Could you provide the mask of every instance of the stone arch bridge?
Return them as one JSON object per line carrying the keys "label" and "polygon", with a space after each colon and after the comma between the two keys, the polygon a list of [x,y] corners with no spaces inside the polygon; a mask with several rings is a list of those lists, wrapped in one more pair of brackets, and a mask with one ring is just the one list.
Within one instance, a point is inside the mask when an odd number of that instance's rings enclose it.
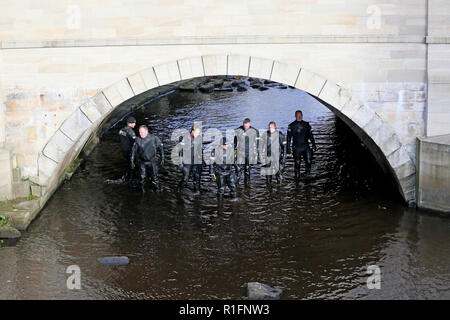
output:
{"label": "stone arch bridge", "polygon": [[[277,81],[305,91],[320,100],[351,127],[376,157],[383,168],[391,173],[401,195],[406,202],[421,202],[419,174],[421,154],[417,146],[417,137],[424,141],[429,137],[450,135],[450,3],[443,0],[406,0],[392,1],[348,0],[346,5],[316,1],[258,1],[218,2],[155,1],[146,3],[135,0],[118,1],[114,6],[105,8],[100,0],[70,5],[54,0],[41,5],[19,0],[2,4],[0,31],[0,108],[0,200],[24,196],[31,192],[40,197],[41,208],[60,184],[68,168],[81,151],[94,143],[100,127],[116,108],[139,94],[179,81],[197,77],[221,75],[243,75]],[[447,205],[438,199],[438,205],[423,205],[438,209]],[[448,186],[448,177],[438,183],[439,188]]]}

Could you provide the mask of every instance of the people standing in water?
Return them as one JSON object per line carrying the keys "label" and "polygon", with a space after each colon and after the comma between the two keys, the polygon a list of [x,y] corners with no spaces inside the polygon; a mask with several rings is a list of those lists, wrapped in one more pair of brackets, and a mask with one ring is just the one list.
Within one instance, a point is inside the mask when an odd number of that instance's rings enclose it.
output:
{"label": "people standing in water", "polygon": [[294,170],[295,178],[297,182],[300,177],[301,158],[303,158],[305,162],[305,171],[306,175],[309,175],[311,171],[312,159],[313,154],[309,142],[311,142],[313,151],[317,151],[317,148],[310,124],[303,120],[303,115],[301,110],[297,110],[295,113],[296,120],[289,124],[287,132],[287,149],[289,153],[293,154],[294,162]]}
{"label": "people standing in water", "polygon": [[286,140],[284,134],[278,130],[275,122],[272,120],[269,124],[269,129],[262,134],[260,139],[261,161],[263,163],[263,167],[261,168],[261,172],[266,178],[266,183],[272,183],[273,177],[274,175],[277,183],[280,184],[283,178],[282,174],[284,170],[285,163],[286,157]]}
{"label": "people standing in water", "polygon": [[215,182],[216,180],[218,190],[217,195],[219,198],[223,197],[225,190],[225,186],[228,186],[232,198],[236,198],[236,173],[236,155],[234,149],[232,145],[227,143],[226,137],[223,137],[219,148],[213,149],[211,153],[210,166],[210,174]]}
{"label": "people standing in water", "polygon": [[163,145],[160,139],[156,136],[150,133],[147,126],[141,125],[139,128],[139,133],[140,137],[137,137],[132,149],[131,158],[131,167],[133,170],[135,166],[134,161],[137,153],[137,155],[140,161],[141,188],[144,195],[146,191],[146,184],[147,176],[150,175],[152,184],[155,190],[159,192],[161,190],[158,175],[158,168],[157,151],[159,150],[161,159],[160,162],[163,167],[164,163],[164,158]]}
{"label": "people standing in water", "polygon": [[198,194],[201,190],[200,186],[201,182],[201,174],[203,166],[202,138],[201,135],[201,127],[194,125],[191,129],[190,134],[186,137],[180,137],[180,143],[182,147],[179,153],[180,158],[180,162],[179,164],[182,169],[182,176],[181,180],[178,185],[178,188],[181,189],[186,185],[191,175],[193,177],[194,187],[194,193]]}
{"label": "people standing in water", "polygon": [[250,118],[246,118],[243,122],[243,125],[236,129],[235,130],[234,146],[236,151],[237,163],[237,171],[238,181],[239,181],[243,171],[244,173],[244,183],[250,182],[250,172],[251,166],[258,163],[259,145],[259,131],[251,126]]}
{"label": "people standing in water", "polygon": [[126,158],[128,165],[125,172],[121,178],[122,182],[127,182],[133,178],[133,170],[131,167],[130,163],[132,148],[136,138],[136,133],[135,135],[134,129],[136,125],[136,118],[129,116],[127,120],[126,126],[119,130],[119,135],[121,144],[122,154]]}

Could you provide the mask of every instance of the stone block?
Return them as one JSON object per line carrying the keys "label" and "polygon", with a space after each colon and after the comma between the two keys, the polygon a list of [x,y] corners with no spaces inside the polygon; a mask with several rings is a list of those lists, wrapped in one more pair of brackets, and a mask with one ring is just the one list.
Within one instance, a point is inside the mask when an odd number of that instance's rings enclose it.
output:
{"label": "stone block", "polygon": [[12,239],[21,237],[21,232],[14,228],[9,226],[0,226],[0,239]]}
{"label": "stone block", "polygon": [[204,55],[206,56],[202,56],[204,69],[205,76],[226,75],[227,73],[227,55]]}
{"label": "stone block", "polygon": [[299,75],[300,67],[293,64],[283,63],[284,62],[275,61],[273,67],[271,78],[270,80],[274,81],[288,85],[294,86],[296,82],[298,75]]}
{"label": "stone block", "polygon": [[190,57],[178,60],[178,64],[181,75],[181,78],[184,80],[193,78],[198,77],[203,77],[204,73],[202,59],[201,57]]}
{"label": "stone block", "polygon": [[83,133],[87,129],[93,124],[80,109],[81,108],[77,108],[63,123],[60,128],[63,133],[73,141],[76,141]]}
{"label": "stone block", "polygon": [[37,185],[31,185],[31,194],[34,196],[40,197],[42,195],[41,192],[41,186]]}
{"label": "stone block", "polygon": [[233,75],[248,76],[249,70],[249,68],[250,56],[238,55],[228,55],[228,62],[227,66],[228,66],[227,74],[229,75]]}
{"label": "stone block", "polygon": [[73,141],[68,138],[64,133],[59,130],[57,130],[53,136],[52,136],[43,150],[43,154],[47,157],[53,160],[58,163],[63,160],[67,152],[73,144]]}
{"label": "stone block", "polygon": [[314,73],[302,68],[298,77],[295,87],[317,97],[324,86],[326,79],[315,73]]}
{"label": "stone block", "polygon": [[269,80],[271,76],[273,64],[274,64],[274,60],[256,57],[251,57],[250,59],[249,76],[251,77],[265,79]]}
{"label": "stone block", "polygon": [[111,105],[102,92],[99,92],[88,100],[82,107],[82,109],[92,122],[94,122],[100,118],[102,116],[109,113],[112,109]]}
{"label": "stone block", "polygon": [[326,102],[335,108],[341,110],[344,106],[351,98],[350,93],[345,90],[341,87],[329,81],[327,81],[319,94],[319,98]]}
{"label": "stone block", "polygon": [[12,171],[12,163],[11,154],[10,150],[6,149],[0,149],[0,201],[13,198],[13,191],[12,184],[13,180]]}
{"label": "stone block", "polygon": [[[148,90],[141,73],[139,72],[135,73],[135,74],[128,76],[128,80],[132,88],[134,93],[137,95]],[[156,79],[155,82],[156,84]]]}
{"label": "stone block", "polygon": [[370,138],[381,126],[383,121],[382,120],[378,115],[378,114],[375,113],[375,116],[362,128],[366,133]]}
{"label": "stone block", "polygon": [[154,68],[157,79],[160,86],[172,83],[181,80],[181,75],[178,67],[178,63],[175,61],[176,62],[172,62],[154,66]]}
{"label": "stone block", "polygon": [[375,115],[375,111],[369,107],[362,105],[353,115],[352,120],[358,127],[362,128],[368,124],[372,119]]}
{"label": "stone block", "polygon": [[394,169],[402,166],[410,162],[412,162],[412,160],[409,155],[407,149],[407,147],[403,145],[399,148],[389,155],[388,154],[387,159],[391,166]]}
{"label": "stone block", "polygon": [[347,117],[353,121],[353,116],[356,115],[356,114],[362,106],[358,101],[354,99],[350,99],[343,107],[341,110],[342,113]]}
{"label": "stone block", "polygon": [[120,104],[133,97],[134,93],[127,79],[122,79],[124,80],[119,81],[107,88],[103,90],[103,92],[111,105],[114,109],[116,107]]}
{"label": "stone block", "polygon": [[158,87],[159,85],[158,81],[156,77],[155,72],[153,67],[140,71],[139,73],[145,85],[147,91],[148,90]]}
{"label": "stone block", "polygon": [[383,152],[385,156],[389,155],[393,152],[401,147],[401,143],[398,138],[391,126],[385,122],[383,122],[379,129],[374,132],[371,136],[372,139],[378,146]]}

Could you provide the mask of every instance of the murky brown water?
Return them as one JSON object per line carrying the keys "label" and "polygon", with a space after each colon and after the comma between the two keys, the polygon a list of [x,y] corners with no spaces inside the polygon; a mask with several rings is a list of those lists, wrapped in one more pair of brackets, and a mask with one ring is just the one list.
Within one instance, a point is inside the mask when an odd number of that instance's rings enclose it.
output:
{"label": "murky brown water", "polygon": [[[125,185],[104,184],[105,179],[118,179],[126,163],[121,155],[116,129],[111,130],[72,179],[60,188],[18,243],[9,245],[0,251],[0,298],[21,299],[154,299],[184,299],[245,298],[245,282],[258,281],[284,288],[284,299],[333,298],[357,299],[378,298],[450,298],[450,219],[415,211],[405,207],[390,183],[390,178],[383,175],[372,158],[349,129],[329,111],[309,96],[295,89],[262,91],[252,90],[242,93],[217,93],[209,94],[175,93],[150,104],[145,110],[135,113],[138,123],[145,123],[164,140],[168,160],[171,151],[170,134],[175,128],[190,128],[194,119],[203,121],[204,128],[235,128],[249,115],[255,128],[265,128],[270,120],[275,120],[284,133],[300,104],[306,121],[311,121],[319,148],[313,164],[313,173],[318,179],[296,186],[293,181],[292,161],[289,157],[287,178],[283,185],[268,188],[255,170],[251,188],[238,187],[239,201],[218,201],[215,196],[215,186],[204,172],[203,195],[195,196],[187,189],[180,193],[173,191],[181,173],[169,162],[161,173],[162,186],[167,191],[160,195],[151,193],[144,197],[137,191]],[[82,290],[68,290],[66,286],[66,267],[77,264],[81,269]],[[366,268],[373,264],[381,267],[381,290],[368,290]],[[113,267],[101,265],[96,258],[111,255],[127,255],[130,259],[130,265]]]}

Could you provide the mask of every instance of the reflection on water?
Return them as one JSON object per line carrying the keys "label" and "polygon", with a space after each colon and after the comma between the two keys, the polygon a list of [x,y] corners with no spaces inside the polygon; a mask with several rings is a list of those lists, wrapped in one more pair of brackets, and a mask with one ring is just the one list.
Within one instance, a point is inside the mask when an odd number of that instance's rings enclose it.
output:
{"label": "reflection on water", "polygon": [[[118,179],[126,166],[120,150],[117,128],[108,132],[86,162],[72,178],[59,189],[19,242],[0,250],[0,298],[142,299],[182,299],[244,298],[246,281],[258,281],[284,288],[284,299],[331,298],[450,298],[450,220],[405,208],[390,182],[352,132],[327,109],[301,91],[271,89],[263,92],[255,90],[241,93],[175,93],[152,103],[135,114],[139,124],[147,123],[151,130],[164,140],[166,156],[175,143],[169,141],[173,129],[190,127],[194,120],[202,120],[204,128],[236,128],[247,115],[255,128],[266,128],[269,121],[273,119],[284,133],[300,105],[305,119],[312,124],[319,150],[315,155],[312,173],[317,177],[314,181],[294,185],[292,159],[288,157],[288,173],[284,184],[268,187],[255,169],[251,186],[247,188],[241,184],[238,188],[239,201],[216,200],[215,186],[204,173],[202,195],[194,196],[188,188],[178,194],[174,188],[181,174],[169,160],[161,173],[161,182],[165,192],[160,195],[151,193],[144,197],[136,190],[124,185],[104,184],[105,179]],[[82,274],[82,290],[68,291],[66,267],[79,264]],[[367,290],[367,266],[373,264],[381,266],[382,285],[380,290]],[[114,267],[101,265],[96,259],[107,255],[127,255],[130,259],[130,265]]]}

